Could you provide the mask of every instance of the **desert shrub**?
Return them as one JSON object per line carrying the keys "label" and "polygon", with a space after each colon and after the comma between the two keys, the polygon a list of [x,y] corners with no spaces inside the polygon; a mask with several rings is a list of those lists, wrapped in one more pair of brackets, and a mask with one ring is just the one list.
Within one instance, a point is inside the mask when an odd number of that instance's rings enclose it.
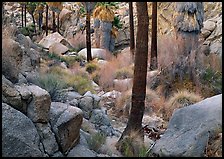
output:
{"label": "desert shrub", "polygon": [[116,75],[115,74],[116,70],[121,69],[121,68],[130,66],[132,63],[133,62],[131,56],[129,50],[128,52],[124,52],[119,54],[115,57],[109,58],[107,63],[100,68],[99,73],[100,78],[99,81],[99,85],[105,90],[109,91],[114,89],[113,86],[113,80],[114,80]]}
{"label": "desert shrub", "polygon": [[200,76],[200,86],[199,86],[201,90],[201,94],[205,97],[208,97],[213,96],[219,94],[223,93],[222,92],[222,73],[214,70],[210,67],[211,68],[207,68],[204,70],[203,71]]}
{"label": "desert shrub", "polygon": [[87,141],[90,148],[91,149],[97,152],[99,152],[99,150],[103,144],[104,144],[106,140],[106,136],[104,134],[100,133],[96,133],[92,135],[88,141]]}
{"label": "desert shrub", "polygon": [[121,68],[117,70],[116,70],[115,74],[115,78],[117,79],[121,79],[132,78],[133,76],[133,70],[127,67],[122,67],[124,68]]}
{"label": "desert shrub", "polygon": [[[116,107],[115,114],[116,112],[118,116],[125,115],[123,116],[128,117],[130,112],[131,106],[132,91],[131,89],[125,92],[117,99],[115,105],[116,103]],[[146,90],[145,105],[145,113],[151,113],[155,111],[159,111],[163,106],[163,102],[159,103],[159,102],[161,99],[158,94],[154,91],[150,89],[147,88]],[[160,103],[161,105],[159,105]]]}
{"label": "desert shrub", "polygon": [[94,82],[99,85],[99,83],[100,77],[99,72],[96,72],[92,73],[91,77]]}
{"label": "desert shrub", "polygon": [[38,82],[36,84],[40,87],[46,90],[47,90],[51,97],[52,101],[55,101],[56,97],[57,99],[58,91],[65,88],[66,88],[67,84],[64,81],[59,75],[51,73],[47,73],[49,74],[44,74],[42,75],[38,78]]}
{"label": "desert shrub", "polygon": [[68,66],[69,67],[71,67],[76,64],[76,63],[81,61],[85,59],[81,56],[77,56],[79,55],[75,56],[65,56],[61,57],[61,60],[65,62]]}
{"label": "desert shrub", "polygon": [[211,138],[210,139],[206,148],[205,157],[222,157],[222,133],[219,133]]}
{"label": "desert shrub", "polygon": [[47,72],[47,73],[54,74],[55,74],[61,77],[67,76],[69,74],[68,70],[65,69],[59,66],[52,66],[54,67],[50,67],[48,71]]}
{"label": "desert shrub", "polygon": [[68,67],[72,67],[73,66],[77,63],[85,59],[81,56],[76,55],[78,56],[60,56],[56,54],[52,53],[49,53],[48,56],[49,59],[52,59],[57,61],[64,62],[66,63]]}
{"label": "desert shrub", "polygon": [[178,91],[171,96],[166,103],[165,108],[165,113],[167,114],[164,114],[165,119],[169,119],[174,111],[179,108],[188,106],[201,101],[204,99],[199,95],[195,93],[191,92],[187,90],[180,90],[182,91]]}
{"label": "desert shrub", "polygon": [[74,74],[70,74],[69,76],[65,76],[64,79],[67,84],[69,87],[73,87],[75,91],[76,91],[81,94],[83,94],[88,91],[94,92],[91,82],[91,81],[88,76],[89,75],[87,75],[83,73],[78,73]]}
{"label": "desert shrub", "polygon": [[91,74],[98,69],[98,67],[96,63],[92,62],[88,63],[86,65],[86,71]]}
{"label": "desert shrub", "polygon": [[73,47],[78,52],[84,48],[86,48],[86,39],[85,34],[82,34],[82,31],[77,32],[73,37],[68,38],[69,41]]}
{"label": "desert shrub", "polygon": [[139,136],[138,133],[133,131],[134,132],[131,132],[129,136],[124,136],[124,137],[121,142],[117,146],[119,151],[126,157],[141,157],[139,156],[143,157],[147,156],[146,149],[144,146],[144,144],[142,140]]}

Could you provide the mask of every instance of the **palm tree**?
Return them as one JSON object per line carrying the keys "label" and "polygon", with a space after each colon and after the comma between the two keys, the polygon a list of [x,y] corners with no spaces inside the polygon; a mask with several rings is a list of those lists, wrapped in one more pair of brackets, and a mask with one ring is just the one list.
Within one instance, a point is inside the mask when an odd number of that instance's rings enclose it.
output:
{"label": "palm tree", "polygon": [[92,61],[91,48],[91,38],[90,25],[90,21],[91,13],[94,8],[96,4],[96,2],[83,2],[81,3],[85,6],[86,14],[86,39],[87,55],[87,59],[88,63],[90,61]]}
{"label": "palm tree", "polygon": [[28,4],[27,9],[28,11],[32,17],[33,21],[34,29],[35,34],[36,32],[36,28],[35,23],[34,12],[36,8],[37,3],[35,2],[28,2],[27,6]]}
{"label": "palm tree", "polygon": [[133,54],[134,54],[135,44],[134,32],[134,28],[133,13],[133,6],[132,2],[129,2],[129,17],[130,31],[130,49],[132,53]]}
{"label": "palm tree", "polygon": [[26,13],[27,3],[26,5],[27,1],[24,5],[24,25],[26,28]]}
{"label": "palm tree", "polygon": [[46,37],[48,34],[48,12],[49,8],[47,3],[46,5],[46,29],[45,27]]}
{"label": "palm tree", "polygon": [[[136,2],[137,12],[138,24],[136,42],[135,64],[134,69],[134,75],[132,93],[132,105],[127,125],[121,137],[117,143],[116,145],[117,149],[121,151],[121,152],[124,151],[124,144],[123,140],[131,135],[131,133],[135,132],[137,134],[137,138],[132,141],[132,145],[137,145],[143,143],[144,139],[144,133],[142,127],[142,120],[144,112],[145,106],[146,83],[147,68],[148,54],[148,32],[149,20],[147,8],[147,2]],[[138,154],[138,150],[135,151],[134,154]],[[140,141],[138,140],[136,139],[140,139]]]}
{"label": "palm tree", "polygon": [[157,55],[157,2],[152,2],[152,34],[151,49],[150,67],[150,70],[154,70],[158,68]]}
{"label": "palm tree", "polygon": [[183,54],[185,56],[189,55],[192,49],[193,51],[198,44],[199,34],[203,25],[204,11],[203,2],[176,2],[176,6],[175,10],[176,12],[176,16],[174,20],[174,26],[176,34],[176,38],[178,39],[179,49],[184,48],[181,50],[179,50],[181,54]]}

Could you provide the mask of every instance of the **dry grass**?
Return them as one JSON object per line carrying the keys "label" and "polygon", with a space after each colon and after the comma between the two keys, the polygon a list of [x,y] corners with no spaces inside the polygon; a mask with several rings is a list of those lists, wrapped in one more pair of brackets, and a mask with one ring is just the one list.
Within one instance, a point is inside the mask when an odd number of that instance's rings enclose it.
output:
{"label": "dry grass", "polygon": [[84,31],[83,33],[80,31],[77,33],[72,37],[68,37],[68,40],[72,47],[75,48],[77,52],[86,47],[86,39],[85,35],[86,35]]}
{"label": "dry grass", "polygon": [[208,146],[206,148],[206,157],[222,157],[222,133],[219,133],[219,134],[209,141]]}
{"label": "dry grass", "polygon": [[116,77],[116,71],[120,69],[131,65],[132,64],[132,60],[130,56],[129,52],[124,52],[119,54],[115,57],[109,57],[108,62],[100,68],[99,73],[98,73],[100,77],[99,80],[99,84],[104,90],[108,90],[109,91],[114,89],[113,86],[113,81]]}
{"label": "dry grass", "polygon": [[146,157],[147,155],[146,151],[143,151],[147,149],[144,146],[144,144],[140,136],[139,137],[139,132],[132,131],[129,135],[124,137],[118,149],[120,150],[122,154],[126,157]]}
{"label": "dry grass", "polygon": [[171,96],[167,101],[165,107],[165,112],[164,116],[167,121],[170,117],[171,117],[173,112],[177,109],[179,108],[188,106],[201,101],[204,99],[198,94],[194,93],[187,90],[181,90],[179,91],[178,91]]}
{"label": "dry grass", "polygon": [[[163,108],[163,104],[162,100],[158,94],[154,91],[150,89],[147,88],[146,90],[145,107],[145,111],[146,115],[148,112],[149,114],[153,112],[158,112]],[[115,112],[117,116],[121,116],[128,117],[130,112],[131,106],[132,91],[130,88],[128,91],[124,92],[123,93],[120,98],[119,97],[116,101],[116,108]]]}

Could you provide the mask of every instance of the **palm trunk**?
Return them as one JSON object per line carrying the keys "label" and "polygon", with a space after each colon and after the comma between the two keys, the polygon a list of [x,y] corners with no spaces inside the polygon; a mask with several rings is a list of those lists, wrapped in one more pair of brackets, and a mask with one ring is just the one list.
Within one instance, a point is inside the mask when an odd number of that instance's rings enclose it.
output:
{"label": "palm trunk", "polygon": [[86,21],[86,39],[87,53],[87,61],[89,61],[87,62],[92,61],[91,48],[91,40],[90,25],[90,14],[87,10]]}
{"label": "palm trunk", "polygon": [[53,32],[56,32],[56,28],[55,17],[55,13],[56,12],[52,11],[53,23]]}
{"label": "palm trunk", "polygon": [[[136,132],[138,134],[137,136],[141,141],[136,140],[134,139],[132,144],[137,145],[143,143],[144,139],[144,133],[142,127],[142,120],[144,112],[145,106],[146,83],[147,68],[148,54],[148,32],[149,20],[147,8],[147,2],[136,2],[137,11],[138,25],[137,31],[135,60],[134,75],[132,93],[132,105],[127,125],[123,133],[116,146],[120,151],[123,151],[124,145],[122,145],[122,140],[126,137],[130,137],[132,132]],[[140,147],[135,147],[137,148],[136,152],[134,152],[135,155],[138,154],[138,148]]]}
{"label": "palm trunk", "polygon": [[151,49],[150,67],[150,70],[154,70],[158,68],[157,55],[157,2],[152,2],[152,34]]}
{"label": "palm trunk", "polygon": [[134,32],[134,28],[133,13],[133,6],[132,2],[129,2],[129,17],[130,31],[130,49],[133,55],[134,55],[135,43]]}
{"label": "palm trunk", "polygon": [[24,8],[22,4],[22,28],[24,25],[23,20],[24,22],[23,18],[24,14],[23,16]]}
{"label": "palm trunk", "polygon": [[58,11],[57,18],[57,32],[60,33],[60,29],[58,28],[60,28],[59,24],[60,26],[59,21],[59,13]]}
{"label": "palm trunk", "polygon": [[24,5],[24,22],[26,28],[26,5]]}
{"label": "palm trunk", "polygon": [[41,13],[37,13],[39,14],[38,21],[39,21],[38,24],[39,31],[41,31],[42,18],[42,14]]}
{"label": "palm trunk", "polygon": [[46,5],[46,29],[45,27],[46,31],[46,37],[48,34],[48,5]]}
{"label": "palm trunk", "polygon": [[31,15],[33,20],[34,28],[34,33],[36,33],[36,29],[35,22],[34,14],[32,13]]}

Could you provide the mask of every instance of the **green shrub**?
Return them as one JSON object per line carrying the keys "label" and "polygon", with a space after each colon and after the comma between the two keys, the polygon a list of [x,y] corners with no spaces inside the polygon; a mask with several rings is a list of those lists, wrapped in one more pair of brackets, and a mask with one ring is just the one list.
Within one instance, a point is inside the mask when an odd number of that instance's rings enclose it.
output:
{"label": "green shrub", "polygon": [[48,58],[56,60],[61,62],[65,62],[68,66],[69,67],[73,66],[74,64],[83,60],[85,59],[81,56],[60,56],[56,54],[52,53],[49,53],[48,56]]}
{"label": "green shrub", "polygon": [[98,69],[98,67],[95,63],[91,62],[92,63],[87,63],[86,66],[86,71],[91,74],[96,70]]}
{"label": "green shrub", "polygon": [[99,152],[99,150],[103,144],[104,144],[106,140],[106,136],[105,135],[100,133],[95,133],[97,134],[92,135],[88,141],[87,141],[90,148],[91,149],[97,152]]}
{"label": "green shrub", "polygon": [[132,78],[133,76],[133,70],[130,69],[126,67],[122,67],[124,68],[118,69],[115,73],[115,78],[117,79],[121,79]]}
{"label": "green shrub", "polygon": [[38,81],[37,85],[46,90],[47,90],[51,97],[52,101],[54,101],[57,97],[59,89],[60,90],[66,88],[67,85],[62,78],[59,77],[61,76],[51,73],[47,73],[49,74],[45,74],[41,75],[38,79]]}
{"label": "green shrub", "polygon": [[91,81],[88,77],[87,75],[81,74],[74,74],[76,75],[71,75],[67,76],[64,78],[66,83],[68,84],[66,85],[73,87],[75,91],[76,91],[81,94],[83,94],[87,92],[88,91],[94,92]]}

